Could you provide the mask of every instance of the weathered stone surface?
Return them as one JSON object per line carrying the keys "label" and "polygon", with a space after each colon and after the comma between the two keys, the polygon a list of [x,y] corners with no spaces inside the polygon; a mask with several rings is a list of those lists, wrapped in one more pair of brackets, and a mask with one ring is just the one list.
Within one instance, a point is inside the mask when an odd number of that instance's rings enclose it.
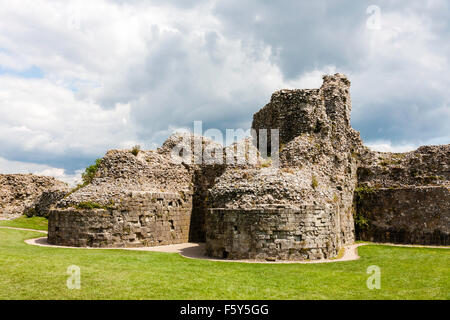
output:
{"label": "weathered stone surface", "polygon": [[119,204],[107,208],[79,210],[74,208],[56,209],[51,212],[49,220],[49,229],[48,242],[52,244],[81,247],[87,246],[92,247],[132,247],[153,246],[175,244],[188,242],[192,205],[191,198],[179,193],[158,193],[133,191],[126,194]]}
{"label": "weathered stone surface", "polygon": [[358,214],[363,216],[367,221],[368,225],[359,227],[357,233],[359,239],[378,242],[385,242],[419,244],[436,245],[450,245],[450,187],[427,186],[429,187],[421,187],[390,189],[381,188],[365,194],[356,207]]}
{"label": "weathered stone surface", "polygon": [[63,199],[69,192],[69,188],[62,188],[59,190],[48,190],[43,192],[36,201],[34,207],[27,211],[26,214],[28,216],[35,216],[48,217],[53,206]]}
{"label": "weathered stone surface", "polygon": [[317,206],[285,207],[278,208],[271,206],[252,209],[211,209],[207,217],[207,234],[206,253],[211,256],[230,259],[286,260],[322,259],[333,257],[337,254],[339,246],[336,215],[332,206],[321,207]]}
{"label": "weathered stone surface", "polygon": [[30,174],[0,174],[0,217],[11,219],[17,217],[26,213],[30,215],[34,215],[47,216],[49,206],[63,197],[70,189],[68,185],[51,177],[42,176],[38,176]]}
{"label": "weathered stone surface", "polygon": [[450,180],[450,145],[443,145],[439,146],[423,146],[414,151],[403,153],[373,152],[366,154],[358,171],[358,177],[359,183],[375,188],[382,188],[410,186],[438,186],[448,185]]}
{"label": "weathered stone surface", "polygon": [[166,192],[179,192],[192,193],[192,174],[182,165],[172,163],[168,158],[153,151],[140,151],[137,156],[133,155],[129,150],[109,150],[102,160],[95,177],[91,183],[71,194],[58,203],[58,207],[63,208],[83,202],[92,202],[104,205],[108,205],[112,202],[118,202],[127,194],[131,191]]}
{"label": "weathered stone surface", "polygon": [[159,154],[163,155],[173,163],[184,164],[189,166],[202,165],[223,164],[222,158],[223,154],[223,146],[220,144],[215,142],[208,138],[190,133],[175,133],[169,137],[157,151]]}
{"label": "weathered stone surface", "polygon": [[55,208],[51,212],[49,220],[49,242],[54,244],[74,246],[93,246],[97,247],[161,245],[188,242],[192,210],[193,172],[183,165],[172,163],[168,157],[153,151],[141,151],[136,155],[129,150],[111,150],[103,158],[91,183],[77,190],[58,202]]}
{"label": "weathered stone surface", "polygon": [[441,146],[425,146],[411,152],[403,153],[390,153],[374,152],[367,155],[358,171],[359,187],[355,195],[355,209],[357,217],[357,235],[359,239],[373,241],[422,244],[449,245],[450,238],[450,144]]}
{"label": "weathered stone surface", "polygon": [[[257,130],[258,142],[265,141],[261,129],[267,129],[270,142],[270,129],[278,128],[280,137],[279,150],[270,150],[273,159],[279,157],[279,166],[271,165],[262,165],[250,168],[234,168],[228,167],[211,190],[211,207],[218,209],[211,212],[222,212],[229,209],[234,215],[249,209],[275,205],[280,208],[289,208],[293,206],[318,206],[329,208],[327,212],[333,215],[332,231],[327,230],[325,235],[320,233],[325,229],[315,228],[316,237],[323,243],[330,241],[334,246],[320,246],[321,256],[331,256],[337,252],[341,245],[354,242],[354,225],[352,211],[353,194],[357,181],[356,173],[359,163],[359,154],[369,152],[363,146],[358,133],[351,128],[350,123],[351,102],[349,92],[350,83],[344,75],[338,74],[332,76],[325,76],[321,89],[307,90],[280,90],[272,96],[271,102],[255,114],[252,128]],[[210,248],[209,252],[213,255],[220,254],[220,247],[226,246],[216,239],[212,245],[207,237],[207,244]],[[220,220],[211,218],[207,223],[207,234],[213,237],[211,230],[222,230],[215,224],[220,224]],[[264,215],[264,210],[258,210],[254,215]],[[230,241],[223,237],[217,237],[224,242]]]}
{"label": "weathered stone surface", "polygon": [[190,241],[197,242],[205,242],[206,238],[205,221],[205,216],[209,207],[208,203],[209,195],[209,191],[214,185],[218,177],[222,175],[224,171],[227,167],[240,168],[245,168],[254,167],[260,165],[262,160],[258,150],[253,144],[252,139],[245,139],[226,147],[224,147],[208,138],[187,133],[178,133],[169,137],[158,150],[158,153],[170,158],[173,163],[181,163],[188,169],[192,176],[193,181],[193,210],[191,218]]}
{"label": "weathered stone surface", "polygon": [[[264,107],[253,116],[252,129],[264,129],[268,130],[267,140],[271,142],[271,129],[279,129],[279,134],[280,144],[285,144],[305,133],[322,133],[326,135],[331,128],[329,124],[333,123],[338,127],[336,131],[351,131],[350,122],[351,102],[349,90],[350,86],[350,81],[342,74],[336,74],[332,76],[323,76],[324,81],[321,89],[291,90],[281,90],[274,93],[269,104]],[[261,131],[257,131],[258,139]]]}
{"label": "weathered stone surface", "polygon": [[225,169],[225,165],[201,165],[203,166],[192,167],[193,172],[193,183],[194,187],[193,196],[193,206],[191,218],[190,232],[190,236],[189,238],[191,242],[206,242],[206,232],[205,217],[209,208],[208,203],[209,189],[213,187],[216,181],[216,178],[220,176]]}

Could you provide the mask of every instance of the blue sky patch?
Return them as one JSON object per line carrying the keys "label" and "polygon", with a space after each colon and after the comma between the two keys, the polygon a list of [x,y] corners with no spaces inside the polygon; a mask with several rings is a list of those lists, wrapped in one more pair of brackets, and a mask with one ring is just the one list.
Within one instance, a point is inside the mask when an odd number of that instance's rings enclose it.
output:
{"label": "blue sky patch", "polygon": [[0,75],[9,75],[24,78],[31,79],[36,78],[34,79],[39,79],[44,78],[44,72],[39,68],[33,65],[33,66],[27,69],[23,70],[16,70],[8,68],[3,68],[5,67],[0,66]]}

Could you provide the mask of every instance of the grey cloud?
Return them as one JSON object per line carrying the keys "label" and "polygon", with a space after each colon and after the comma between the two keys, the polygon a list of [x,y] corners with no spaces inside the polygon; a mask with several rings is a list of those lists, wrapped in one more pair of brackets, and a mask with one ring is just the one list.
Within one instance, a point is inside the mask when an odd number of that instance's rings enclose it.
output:
{"label": "grey cloud", "polygon": [[[187,40],[188,34],[167,34],[163,37],[156,37],[158,44],[148,51],[147,55],[126,73],[125,77],[111,87],[103,91],[99,101],[102,105],[111,106],[118,102],[130,102],[132,106],[132,117],[138,129],[138,137],[143,140],[159,143],[167,137],[158,137],[155,142],[155,134],[162,130],[166,130],[169,126],[177,128],[182,127],[192,127],[194,121],[199,120],[204,121],[204,129],[217,128],[224,132],[226,128],[246,128],[250,126],[252,114],[266,102],[267,96],[262,97],[260,91],[250,95],[246,87],[236,88],[228,100],[220,96],[220,87],[218,92],[211,90],[209,86],[212,82],[219,81],[221,71],[227,72],[223,59],[223,53],[217,43],[220,35],[214,31],[206,32],[202,43],[193,44]],[[209,69],[213,69],[219,73],[211,75]],[[154,38],[148,42],[155,42]]]}
{"label": "grey cloud", "polygon": [[206,2],[208,2],[208,0],[153,0],[150,2],[147,0],[108,0],[113,3],[124,4],[146,4],[150,3],[153,5],[169,5],[184,9],[189,9],[205,3]]}
{"label": "grey cloud", "polygon": [[294,78],[307,71],[311,71],[324,65],[333,65],[350,70],[357,68],[361,55],[365,54],[360,32],[361,27],[367,18],[365,11],[367,4],[363,1],[291,1],[263,2],[254,0],[244,2],[233,0],[224,2],[218,2],[215,13],[226,25],[226,32],[231,36],[243,38],[249,43],[261,41],[273,47],[276,55],[274,59],[280,66],[286,78]]}
{"label": "grey cloud", "polygon": [[[266,45],[270,45],[274,51],[270,60],[282,70],[285,80],[293,79],[307,72],[330,65],[352,77],[354,110],[353,123],[367,141],[381,139],[390,140],[395,143],[410,143],[417,144],[434,136],[444,136],[448,130],[448,106],[449,96],[445,90],[438,90],[429,82],[430,78],[439,77],[441,82],[450,83],[445,73],[437,75],[432,71],[414,64],[403,51],[409,48],[386,47],[386,54],[373,58],[369,46],[370,41],[365,24],[368,17],[366,10],[374,1],[317,1],[311,2],[289,1],[230,1],[216,2],[214,13],[222,23],[220,31],[211,30],[205,37],[205,45],[195,49],[185,40],[186,34],[167,36],[160,40],[159,46],[150,50],[144,62],[129,74],[122,90],[114,90],[114,94],[107,91],[105,99],[112,99],[110,103],[133,101],[133,117],[140,127],[139,136],[144,139],[165,128],[169,124],[176,127],[191,126],[193,120],[203,120],[206,126],[221,129],[249,125],[252,113],[267,102],[269,96],[241,99],[237,91],[232,100],[217,98],[215,92],[205,91],[199,78],[205,77],[206,66],[192,64],[194,59],[203,53],[209,53],[210,60],[198,59],[208,64],[223,64],[224,57],[217,45],[219,34],[229,40],[240,39],[250,59],[259,60]],[[396,2],[382,1],[377,3],[384,14],[399,13],[406,15],[413,13],[432,20],[429,31],[435,32],[436,39],[422,44],[429,46],[430,50],[444,57],[449,56],[448,41],[442,41],[448,34],[448,24],[444,12],[449,9],[447,4],[428,6],[422,1],[402,1]],[[115,94],[128,93],[121,99],[113,99]],[[191,31],[184,25],[180,30],[187,33]]]}
{"label": "grey cloud", "polygon": [[[450,95],[447,88],[450,84],[448,70],[436,71],[417,64],[417,60],[431,58],[418,56],[416,60],[409,58],[424,53],[413,50],[418,48],[427,49],[447,61],[444,67],[448,68],[449,46],[450,42],[448,18],[450,13],[448,1],[377,1],[376,4],[381,8],[382,18],[388,14],[396,13],[402,16],[416,15],[429,23],[429,30],[423,30],[432,33],[431,37],[420,43],[415,30],[384,48],[385,52],[374,58],[370,48],[371,39],[365,27],[368,16],[366,12],[367,7],[376,3],[372,1],[319,1],[309,2],[291,1],[263,2],[254,0],[243,3],[239,1],[218,2],[214,12],[226,24],[225,33],[232,37],[238,37],[250,45],[262,42],[275,49],[273,58],[282,70],[285,78],[292,79],[308,71],[328,65],[336,66],[337,71],[348,73],[353,83],[353,125],[361,131],[363,138],[369,141],[380,139],[390,140],[395,143],[407,143],[418,144],[438,136],[450,138],[449,117],[449,107]],[[436,88],[435,82],[441,82],[441,88]]]}

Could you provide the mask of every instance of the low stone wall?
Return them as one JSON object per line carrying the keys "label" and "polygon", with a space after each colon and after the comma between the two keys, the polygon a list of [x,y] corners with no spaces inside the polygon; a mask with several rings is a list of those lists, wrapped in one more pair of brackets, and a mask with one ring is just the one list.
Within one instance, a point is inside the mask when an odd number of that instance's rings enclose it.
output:
{"label": "low stone wall", "polygon": [[133,192],[115,208],[91,209],[83,209],[69,208],[52,210],[49,217],[49,229],[48,240],[50,244],[81,247],[132,247],[153,246],[175,244],[188,242],[192,205],[192,196],[183,194],[171,193]]}
{"label": "low stone wall", "polygon": [[439,245],[450,245],[450,187],[429,186],[425,187],[370,189],[360,195],[356,202],[357,222],[357,238],[361,240],[410,244]]}
{"label": "low stone wall", "polygon": [[206,254],[213,257],[231,259],[286,260],[298,260],[330,258],[336,256],[339,250],[336,215],[333,209],[327,209],[316,206],[303,206],[296,208],[274,208],[252,209],[210,209],[206,218]]}

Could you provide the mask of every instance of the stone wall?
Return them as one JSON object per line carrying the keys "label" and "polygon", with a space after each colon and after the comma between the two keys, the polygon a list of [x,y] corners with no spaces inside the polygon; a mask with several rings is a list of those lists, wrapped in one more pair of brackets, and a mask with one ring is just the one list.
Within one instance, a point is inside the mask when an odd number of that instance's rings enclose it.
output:
{"label": "stone wall", "polygon": [[336,256],[339,250],[337,216],[332,207],[307,206],[287,208],[233,209],[211,209],[206,220],[207,235],[206,254],[213,257],[231,259],[253,259],[274,261],[279,260],[297,260],[330,258]]}
{"label": "stone wall", "polygon": [[68,193],[69,193],[69,189],[64,190],[52,190],[44,191],[37,199],[34,206],[30,209],[24,213],[29,217],[33,216],[48,217],[53,206],[60,201],[65,198]]}
{"label": "stone wall", "polygon": [[209,194],[209,190],[213,188],[217,180],[224,172],[228,168],[240,168],[253,167],[261,163],[261,159],[260,154],[253,144],[251,139],[246,139],[225,147],[209,138],[188,133],[178,133],[169,137],[158,150],[158,153],[171,158],[174,162],[183,164],[189,171],[192,177],[193,191],[193,207],[189,240],[192,242],[206,242],[205,216],[210,207]]}
{"label": "stone wall", "polygon": [[188,242],[192,207],[191,195],[186,195],[182,193],[167,193],[131,192],[128,196],[124,197],[120,203],[114,207],[107,207],[95,209],[83,209],[71,207],[64,209],[56,209],[51,212],[49,220],[49,229],[48,240],[49,244],[80,247],[132,247],[153,246],[175,244]]}
{"label": "stone wall", "polygon": [[129,150],[111,150],[101,159],[97,170],[91,182],[74,191],[59,201],[50,213],[48,238],[50,243],[69,246],[120,247],[151,246],[188,242],[190,229],[192,209],[193,172],[181,164],[174,163],[166,156],[153,151],[141,151],[134,153]]}
{"label": "stone wall", "polygon": [[[52,212],[50,219],[49,239],[60,244],[98,246],[107,239],[107,246],[111,246],[115,243],[121,245],[139,245],[140,241],[129,242],[128,238],[133,239],[134,228],[131,232],[122,228],[112,230],[108,229],[125,219],[135,219],[137,212],[142,212],[142,204],[123,200],[128,198],[128,193],[159,193],[180,195],[183,201],[190,204],[188,226],[183,219],[182,228],[188,230],[188,236],[177,229],[171,231],[170,236],[184,241],[205,242],[205,213],[207,209],[208,190],[214,184],[216,177],[223,172],[225,165],[211,163],[203,164],[201,157],[203,152],[207,149],[218,149],[222,151],[223,147],[206,138],[189,134],[174,134],[156,151],[144,151],[134,154],[129,150],[110,150],[101,160],[94,178],[91,182],[60,200]],[[158,217],[156,225],[168,225],[175,223],[170,216],[179,214],[179,208],[170,205],[164,201],[157,210],[168,213]],[[144,239],[148,245],[168,244],[167,235],[153,224]],[[74,209],[81,206],[92,206],[105,208],[91,211],[98,213],[93,215],[86,214],[84,210]],[[179,150],[172,155],[172,151],[180,145],[185,149],[189,149],[186,156],[180,156]],[[102,232],[96,232],[96,226],[92,230],[86,229],[91,225],[102,225]],[[114,210],[107,209],[120,203],[120,215]],[[195,144],[200,146],[201,153],[193,153]],[[136,232],[136,236],[140,239],[141,235]],[[183,211],[183,218],[188,213]],[[82,224],[80,219],[87,220]],[[105,216],[105,211],[111,214]],[[148,210],[153,211],[151,206]],[[124,239],[120,236],[122,232]]]}
{"label": "stone wall", "polygon": [[271,98],[270,102],[253,116],[252,128],[255,129],[258,139],[258,148],[261,137],[261,129],[267,129],[267,141],[268,151],[270,155],[271,135],[271,129],[279,129],[279,144],[285,144],[304,133],[309,132],[320,131],[325,116],[324,109],[320,108],[323,103],[319,88],[312,90],[281,90],[274,93]]}
{"label": "stone wall", "polygon": [[[352,208],[354,190],[357,184],[357,170],[360,161],[359,156],[367,152],[357,132],[350,127],[351,102],[350,95],[350,82],[342,73],[331,76],[325,76],[323,84],[320,89],[306,90],[282,90],[274,93],[269,104],[254,115],[252,128],[256,130],[259,144],[262,140],[263,129],[269,131],[267,138],[270,144],[270,129],[279,129],[280,138],[279,150],[271,150],[271,159],[279,158],[278,165],[269,161],[258,166],[246,168],[227,167],[210,190],[210,206],[212,210],[207,223],[207,246],[211,255],[220,256],[223,245],[227,243],[227,258],[235,258],[250,257],[244,252],[251,243],[251,256],[265,256],[269,253],[279,259],[298,259],[327,257],[331,256],[343,246],[354,242],[354,224]],[[308,239],[309,242],[318,241],[311,247],[299,247],[297,242],[283,251],[280,246],[273,246],[274,238],[268,238],[270,249],[265,248],[259,237],[284,227],[289,229],[289,238],[295,232],[309,236],[309,232],[302,228],[304,224],[315,230]],[[264,209],[274,207],[280,211],[291,212],[293,206],[299,208],[314,207],[334,209],[325,211],[333,222],[333,232],[322,229],[320,224],[311,223],[312,218],[307,214],[296,214],[293,222],[286,227],[284,217],[278,218],[270,208],[266,213]],[[234,220],[238,229],[242,227],[246,230],[246,220],[251,223],[247,226],[255,229],[260,222],[263,228],[258,234],[254,232],[245,232],[242,237],[237,236],[225,222],[224,218]],[[263,218],[267,215],[273,217],[274,223],[266,223]],[[260,207],[253,216],[246,213],[256,209]],[[302,249],[309,254],[299,254],[298,250]],[[241,244],[245,249],[241,252],[237,249]],[[286,254],[290,249],[294,254]]]}
{"label": "stone wall", "polygon": [[358,171],[358,179],[359,185],[355,193],[356,233],[358,239],[379,242],[392,242],[410,244],[423,244],[450,245],[450,144],[440,146],[423,146],[412,152],[400,153],[391,153],[373,152],[364,159]]}
{"label": "stone wall", "polygon": [[200,166],[194,169],[193,181],[194,185],[193,202],[193,206],[191,220],[189,242],[206,242],[206,233],[205,218],[209,208],[208,203],[208,190],[213,187],[217,177],[221,175],[225,169],[225,165],[207,165],[205,166]]}
{"label": "stone wall", "polygon": [[192,189],[192,173],[180,164],[174,164],[168,158],[153,151],[140,151],[136,156],[129,150],[109,150],[101,160],[96,173],[92,181],[88,184],[79,189],[75,190],[57,204],[57,207],[61,208],[85,202],[90,202],[106,206],[112,202],[116,202],[131,191],[162,192],[172,192],[177,193],[180,191],[187,193],[191,193]]}
{"label": "stone wall", "polygon": [[394,189],[382,188],[365,192],[356,204],[356,211],[365,219],[367,224],[360,225],[357,231],[358,238],[362,240],[381,242],[434,245],[450,245],[450,187],[429,186],[425,187],[402,188]]}
{"label": "stone wall", "polygon": [[358,179],[359,183],[376,188],[403,187],[408,186],[417,186],[450,185],[450,145],[438,145],[436,146],[423,146],[414,151],[402,153],[376,152],[367,153],[358,169]]}
{"label": "stone wall", "polygon": [[56,202],[68,192],[70,188],[66,183],[59,181],[52,177],[38,176],[31,174],[0,174],[0,218],[12,219],[24,214],[33,215],[38,215],[47,216],[49,206]]}

